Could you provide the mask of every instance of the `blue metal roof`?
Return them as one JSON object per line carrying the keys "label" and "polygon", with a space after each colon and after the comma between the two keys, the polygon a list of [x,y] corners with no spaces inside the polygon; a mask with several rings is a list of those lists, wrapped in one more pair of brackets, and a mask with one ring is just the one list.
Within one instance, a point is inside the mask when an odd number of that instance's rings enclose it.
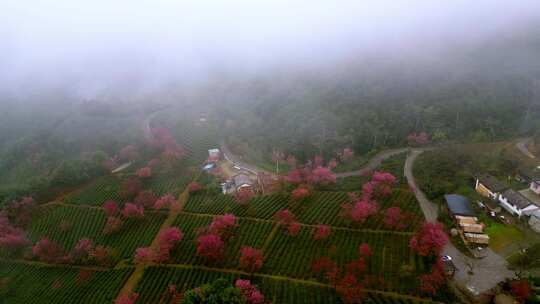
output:
{"label": "blue metal roof", "polygon": [[455,194],[446,194],[445,197],[446,203],[452,215],[475,216],[475,214],[472,209],[471,206],[469,199],[463,196]]}

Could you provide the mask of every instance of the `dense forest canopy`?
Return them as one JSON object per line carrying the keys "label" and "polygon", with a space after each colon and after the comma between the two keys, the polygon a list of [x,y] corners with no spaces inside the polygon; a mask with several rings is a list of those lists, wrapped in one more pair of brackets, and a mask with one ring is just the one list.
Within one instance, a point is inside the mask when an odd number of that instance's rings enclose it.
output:
{"label": "dense forest canopy", "polygon": [[540,51],[540,41],[534,32],[527,36],[492,40],[473,47],[445,51],[435,56],[431,53],[425,54],[379,55],[368,58],[355,58],[326,69],[265,75],[240,85],[219,85],[216,92],[227,101],[219,112],[234,144],[245,143],[268,154],[275,148],[304,158],[321,153],[328,156],[337,148],[349,146],[362,153],[377,149],[405,145],[407,134],[414,132],[428,132],[434,142],[454,141],[467,142],[480,142],[536,133],[540,128],[540,62],[535,58]]}

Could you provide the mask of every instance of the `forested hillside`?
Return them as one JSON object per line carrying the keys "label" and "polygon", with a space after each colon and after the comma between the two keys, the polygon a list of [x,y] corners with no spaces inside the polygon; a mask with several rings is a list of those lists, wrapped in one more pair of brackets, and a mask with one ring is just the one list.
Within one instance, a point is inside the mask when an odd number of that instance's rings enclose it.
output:
{"label": "forested hillside", "polygon": [[540,49],[539,36],[530,34],[516,37],[498,37],[481,44],[426,54],[421,53],[394,55],[374,55],[368,58],[353,58],[327,69],[303,71],[277,71],[248,82],[220,84],[213,92],[221,96],[223,123],[228,131],[230,143],[238,145],[247,144],[252,150],[261,150],[268,156],[274,148],[305,158],[321,153],[328,157],[336,148],[349,146],[361,153],[384,147],[392,147],[405,144],[407,135],[413,132],[427,132],[434,142],[454,141],[463,142],[482,142],[535,133],[540,129],[540,63],[536,57]]}

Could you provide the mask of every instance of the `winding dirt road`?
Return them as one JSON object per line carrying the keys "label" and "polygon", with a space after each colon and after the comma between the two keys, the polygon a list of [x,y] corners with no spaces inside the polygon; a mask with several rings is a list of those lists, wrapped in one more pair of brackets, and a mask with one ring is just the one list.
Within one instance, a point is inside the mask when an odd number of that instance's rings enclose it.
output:
{"label": "winding dirt road", "polygon": [[530,152],[530,151],[527,146],[532,140],[532,138],[523,138],[525,139],[520,139],[516,144],[516,148],[523,154],[528,157],[532,159],[536,159],[536,156]]}

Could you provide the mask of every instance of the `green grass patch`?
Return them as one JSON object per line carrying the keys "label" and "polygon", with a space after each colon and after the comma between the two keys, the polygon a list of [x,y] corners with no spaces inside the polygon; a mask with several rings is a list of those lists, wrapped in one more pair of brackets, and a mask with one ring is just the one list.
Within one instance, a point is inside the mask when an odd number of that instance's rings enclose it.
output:
{"label": "green grass patch", "polygon": [[520,230],[513,226],[495,222],[491,222],[488,226],[485,231],[490,237],[490,246],[493,250],[497,252],[503,249],[509,245],[521,241],[524,237],[523,233]]}

